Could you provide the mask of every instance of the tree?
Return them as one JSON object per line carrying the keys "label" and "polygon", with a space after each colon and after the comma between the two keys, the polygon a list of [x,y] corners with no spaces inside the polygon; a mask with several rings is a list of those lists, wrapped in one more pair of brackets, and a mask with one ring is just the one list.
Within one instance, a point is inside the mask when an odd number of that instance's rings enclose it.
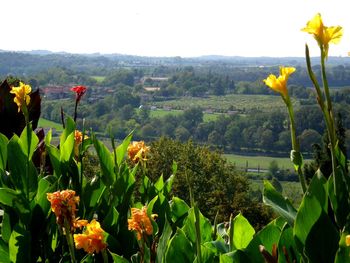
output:
{"label": "tree", "polygon": [[189,187],[191,187],[195,201],[198,205],[203,214],[213,220],[217,212],[219,213],[218,222],[228,220],[231,213],[236,214],[240,211],[257,227],[267,221],[270,215],[260,202],[252,200],[249,194],[249,184],[248,179],[239,172],[221,156],[220,152],[214,151],[210,151],[208,148],[195,146],[191,140],[186,143],[181,143],[164,137],[151,144],[151,155],[147,163],[148,176],[155,182],[162,173],[166,180],[171,173],[171,168],[174,160],[177,162],[178,171],[176,173],[173,185],[173,194],[189,202]]}

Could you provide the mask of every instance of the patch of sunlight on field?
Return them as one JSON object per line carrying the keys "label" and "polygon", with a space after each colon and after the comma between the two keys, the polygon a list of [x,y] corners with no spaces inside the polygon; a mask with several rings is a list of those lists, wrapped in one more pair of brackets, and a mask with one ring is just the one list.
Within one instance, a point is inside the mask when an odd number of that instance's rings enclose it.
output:
{"label": "patch of sunlight on field", "polygon": [[54,122],[43,118],[40,118],[38,123],[38,127],[48,128],[52,128],[57,130],[58,131],[62,131],[63,129],[62,125],[59,123]]}

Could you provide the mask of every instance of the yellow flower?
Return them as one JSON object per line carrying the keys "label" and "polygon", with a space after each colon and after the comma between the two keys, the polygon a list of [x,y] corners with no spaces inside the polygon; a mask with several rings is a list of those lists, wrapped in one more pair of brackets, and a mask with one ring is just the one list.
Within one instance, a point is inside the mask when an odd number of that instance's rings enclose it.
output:
{"label": "yellow flower", "polygon": [[103,229],[101,227],[99,222],[94,219],[88,224],[87,224],[82,234],[74,234],[74,239],[75,245],[77,249],[84,249],[84,251],[90,254],[97,253],[106,248],[108,246],[105,242],[105,233]]}
{"label": "yellow flower", "polygon": [[263,80],[265,84],[275,91],[278,92],[283,96],[281,97],[287,98],[288,94],[287,86],[287,82],[289,77],[296,69],[293,67],[282,67],[284,66],[280,67],[280,76],[276,77],[275,75],[271,74],[267,78]]}
{"label": "yellow flower", "polygon": [[147,155],[150,149],[150,147],[146,146],[145,145],[144,141],[140,141],[138,142],[134,141],[129,145],[127,150],[128,152],[129,159],[136,164],[137,163],[141,160],[142,161],[146,161],[147,159]]}
{"label": "yellow flower", "polygon": [[324,51],[326,59],[328,55],[329,43],[337,44],[340,41],[343,34],[343,30],[342,27],[338,26],[334,26],[330,27],[324,26],[322,19],[320,13],[316,14],[312,20],[308,21],[306,27],[301,30],[303,31],[312,34],[318,43],[318,44]]}
{"label": "yellow flower", "polygon": [[346,238],[345,242],[346,240],[346,246],[350,246],[350,235],[347,235]]}
{"label": "yellow flower", "polygon": [[71,190],[64,190],[62,191],[57,191],[53,193],[47,193],[47,198],[51,205],[51,210],[55,213],[56,217],[56,221],[60,226],[64,227],[64,220],[67,220],[71,227],[70,231],[77,227],[84,225],[84,220],[76,220],[77,203],[78,205],[80,200],[79,196],[75,196],[75,191]]}
{"label": "yellow flower", "polygon": [[[143,236],[144,232],[147,235],[152,235],[153,231],[153,229],[151,221],[147,214],[147,208],[145,205],[142,209],[132,208],[131,209],[131,217],[128,221],[128,229],[136,231],[137,235],[137,239],[140,240]],[[155,214],[150,215],[154,219],[157,215]]]}
{"label": "yellow flower", "polygon": [[31,86],[26,84],[22,82],[20,82],[18,87],[12,87],[10,93],[15,94],[14,102],[17,104],[18,108],[18,113],[21,109],[22,105],[28,105],[30,102],[30,98],[29,94],[31,93]]}

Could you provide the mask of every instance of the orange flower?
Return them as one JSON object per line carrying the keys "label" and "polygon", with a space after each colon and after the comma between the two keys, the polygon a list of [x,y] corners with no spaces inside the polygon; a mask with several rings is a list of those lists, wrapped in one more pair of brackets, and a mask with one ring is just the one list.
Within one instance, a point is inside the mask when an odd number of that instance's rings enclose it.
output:
{"label": "orange flower", "polygon": [[[132,208],[131,209],[131,217],[128,221],[128,229],[136,231],[137,235],[137,239],[140,240],[143,236],[144,232],[147,235],[152,235],[153,231],[153,229],[151,221],[147,214],[147,208],[145,205],[142,209]],[[154,219],[157,215],[155,214],[151,215],[152,219]]]}
{"label": "orange flower", "polygon": [[64,190],[62,191],[57,191],[53,193],[47,193],[47,198],[51,205],[51,210],[55,213],[56,217],[56,221],[60,226],[64,227],[64,220],[67,220],[71,226],[70,230],[74,229],[75,225],[82,224],[82,220],[76,220],[76,213],[77,209],[76,207],[80,200],[79,196],[75,196],[75,191],[71,190]]}
{"label": "orange flower", "polygon": [[142,161],[147,161],[147,155],[150,149],[150,147],[146,146],[145,145],[144,141],[138,141],[140,142],[134,141],[129,145],[127,150],[128,152],[129,159],[136,164],[137,163],[141,160]]}
{"label": "orange flower", "polygon": [[[78,131],[80,130],[75,130],[74,135],[74,154],[77,159],[79,155],[79,147],[83,140],[83,136],[82,132]],[[84,140],[88,139],[88,137],[86,134],[84,137]]]}
{"label": "orange flower", "polygon": [[106,248],[108,246],[105,242],[105,238],[104,231],[101,227],[99,222],[94,219],[88,224],[87,224],[82,234],[74,234],[74,239],[75,245],[77,249],[84,249],[84,251],[90,254],[97,253]]}

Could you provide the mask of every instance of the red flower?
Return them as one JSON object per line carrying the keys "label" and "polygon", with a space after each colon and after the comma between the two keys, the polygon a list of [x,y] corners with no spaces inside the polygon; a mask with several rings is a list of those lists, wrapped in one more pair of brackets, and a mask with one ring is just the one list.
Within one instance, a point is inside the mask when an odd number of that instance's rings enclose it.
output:
{"label": "red flower", "polygon": [[79,102],[81,98],[85,93],[87,89],[85,86],[74,86],[76,87],[72,87],[71,90],[72,91],[76,93],[76,102]]}

